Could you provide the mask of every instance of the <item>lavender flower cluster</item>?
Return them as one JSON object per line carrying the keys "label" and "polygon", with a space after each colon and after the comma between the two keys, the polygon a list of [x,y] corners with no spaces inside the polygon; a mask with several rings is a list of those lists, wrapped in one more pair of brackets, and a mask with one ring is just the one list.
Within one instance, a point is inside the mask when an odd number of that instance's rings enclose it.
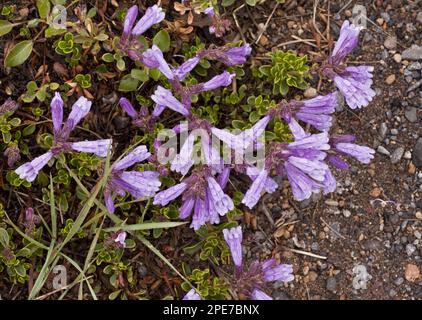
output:
{"label": "lavender flower cluster", "polygon": [[[281,102],[251,128],[236,134],[215,127],[210,123],[194,114],[191,109],[194,95],[231,85],[235,75],[226,71],[203,83],[187,86],[182,82],[203,58],[220,61],[227,66],[244,64],[252,50],[248,44],[238,47],[222,46],[200,50],[196,55],[177,67],[169,65],[157,45],[145,50],[136,38],[152,26],[162,21],[164,17],[163,10],[156,5],[147,9],[144,16],[136,23],[139,9],[135,5],[128,10],[119,47],[132,59],[150,68],[158,69],[170,82],[170,90],[158,85],[151,98],[156,104],[151,115],[146,107],[137,112],[128,99],[122,97],[119,104],[133,120],[133,124],[146,130],[151,129],[165,109],[170,109],[188,119],[188,125],[178,125],[172,129],[175,134],[187,133],[187,138],[180,148],[180,153],[170,162],[170,170],[182,174],[183,178],[180,183],[160,192],[160,175],[169,174],[168,169],[157,162],[157,156],[149,153],[146,146],[139,146],[111,166],[109,178],[103,191],[106,206],[111,214],[115,211],[113,195],[124,196],[127,192],[136,199],[154,198],[153,205],[165,206],[181,196],[180,219],[192,218],[191,227],[196,230],[207,223],[216,224],[230,211],[234,209],[233,200],[224,191],[232,173],[246,174],[252,182],[241,203],[252,209],[264,193],[273,193],[279,186],[273,177],[288,178],[294,198],[299,201],[307,199],[317,192],[329,193],[335,190],[336,182],[330,166],[343,170],[349,167],[344,157],[350,156],[363,163],[369,163],[375,153],[371,148],[355,144],[355,137],[351,135],[329,135],[333,114],[339,101],[339,94],[335,92],[308,100]],[[371,89],[373,68],[368,66],[349,67],[346,63],[347,55],[357,46],[360,29],[345,21],[332,54],[320,70],[321,75],[331,79],[352,109],[367,106],[376,93]],[[91,102],[82,97],[74,104],[67,120],[63,123],[63,101],[57,92],[51,103],[51,108],[54,131],[54,143],[49,151],[16,169],[20,178],[33,182],[41,169],[54,157],[63,152],[88,152],[104,158],[111,152],[112,139],[91,141],[69,142],[70,134],[90,110]],[[236,270],[235,275],[240,291],[253,299],[271,299],[264,291],[267,282],[280,280],[286,282],[293,281],[291,265],[277,265],[274,259],[252,263],[247,270],[242,265],[242,231],[239,227],[224,231],[224,237],[231,251]],[[218,150],[211,143],[210,136],[215,136],[234,152],[243,154],[249,147],[256,151],[265,148],[265,156],[260,167],[257,163],[228,164],[223,161]],[[294,139],[289,143],[274,142],[267,145],[258,139],[274,118],[283,119],[289,126]],[[195,136],[191,132],[196,129],[201,129],[208,134],[201,138],[200,149],[205,161],[197,166],[192,159],[194,150]],[[133,165],[147,159],[158,166],[157,171],[126,171]],[[199,295],[193,290],[187,294],[186,299],[200,299]],[[306,132],[300,122],[315,128],[314,133]],[[125,233],[121,233],[115,241],[124,246]],[[161,143],[157,140],[154,146],[157,151]]]}

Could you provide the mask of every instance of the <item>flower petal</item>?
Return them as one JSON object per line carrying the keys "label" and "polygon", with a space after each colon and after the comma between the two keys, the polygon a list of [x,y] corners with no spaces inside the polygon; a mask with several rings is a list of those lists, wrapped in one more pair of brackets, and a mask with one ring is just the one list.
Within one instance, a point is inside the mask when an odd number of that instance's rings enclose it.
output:
{"label": "flower petal", "polygon": [[113,171],[120,171],[125,169],[150,157],[151,155],[148,151],[146,146],[142,145],[137,147],[133,150],[127,155],[113,165]]}
{"label": "flower petal", "polygon": [[24,164],[17,168],[15,171],[19,176],[20,178],[30,182],[34,181],[37,176],[39,172],[50,160],[53,156],[53,152],[49,151],[48,152],[40,156],[35,158],[30,162]]}
{"label": "flower petal", "polygon": [[90,153],[97,155],[99,157],[107,157],[108,153],[111,149],[112,141],[112,139],[102,139],[104,140],[88,141],[84,141],[71,143],[70,146],[72,149],[79,152]]}

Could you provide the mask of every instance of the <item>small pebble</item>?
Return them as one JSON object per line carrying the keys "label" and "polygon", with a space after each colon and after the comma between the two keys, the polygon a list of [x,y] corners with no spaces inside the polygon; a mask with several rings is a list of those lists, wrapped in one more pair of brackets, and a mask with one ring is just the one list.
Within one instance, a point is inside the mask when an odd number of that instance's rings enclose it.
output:
{"label": "small pebble", "polygon": [[388,85],[390,85],[394,83],[396,79],[396,77],[393,73],[392,75],[388,76],[385,81]]}
{"label": "small pebble", "polygon": [[384,147],[382,146],[378,146],[377,151],[379,153],[384,155],[389,156],[391,155],[389,151]]}
{"label": "small pebble", "polygon": [[388,36],[384,42],[384,47],[390,50],[395,49],[397,45],[397,37],[395,36]]}
{"label": "small pebble", "polygon": [[397,53],[395,54],[394,54],[393,58],[395,62],[400,63],[401,63],[402,59],[402,58],[401,54]]}
{"label": "small pebble", "polygon": [[391,158],[391,162],[392,164],[396,164],[399,163],[402,158],[403,155],[405,150],[404,149],[403,147],[399,147],[392,153]]}
{"label": "small pebble", "polygon": [[343,213],[344,217],[348,218],[349,217],[351,216],[351,211],[349,210],[343,210]]}
{"label": "small pebble", "polygon": [[420,271],[417,265],[413,264],[407,264],[406,268],[405,269],[405,277],[407,281],[411,282],[415,282],[420,276]]}
{"label": "small pebble", "polygon": [[412,153],[410,151],[406,151],[403,156],[404,159],[409,160],[412,158]]}
{"label": "small pebble", "polygon": [[309,99],[312,98],[316,97],[317,95],[317,90],[315,88],[311,87],[309,88],[307,88],[304,93],[304,97]]}

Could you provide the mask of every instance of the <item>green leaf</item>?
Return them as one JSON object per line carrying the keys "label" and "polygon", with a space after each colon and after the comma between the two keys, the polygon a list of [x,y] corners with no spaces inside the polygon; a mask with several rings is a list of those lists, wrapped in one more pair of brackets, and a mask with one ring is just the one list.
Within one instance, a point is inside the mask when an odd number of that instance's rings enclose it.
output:
{"label": "green leaf", "polygon": [[20,125],[21,121],[21,119],[19,118],[14,118],[10,120],[9,123],[11,126],[15,127]]}
{"label": "green leaf", "polygon": [[163,52],[167,52],[170,48],[171,41],[168,32],[164,30],[161,30],[155,35],[153,39],[153,43],[158,46],[161,50]]}
{"label": "green leaf", "polygon": [[188,222],[152,222],[150,223],[146,223],[127,225],[118,226],[105,229],[103,230],[107,232],[123,230],[126,231],[136,231],[143,230],[158,229],[171,228],[183,225],[187,223]]}
{"label": "green leaf", "polygon": [[143,70],[137,69],[133,69],[132,68],[131,73],[132,78],[136,79],[142,82],[144,82],[148,81],[149,77],[147,73]]}
{"label": "green leaf", "polygon": [[93,7],[88,11],[87,16],[89,18],[94,18],[96,16],[97,12],[96,8],[94,7]]}
{"label": "green leaf", "polygon": [[33,41],[31,40],[26,40],[19,43],[12,48],[7,55],[4,63],[6,67],[15,67],[24,63],[29,57],[32,51],[33,47]]}
{"label": "green leaf", "polygon": [[7,248],[9,245],[10,237],[8,233],[4,228],[0,228],[0,244],[5,248]]}
{"label": "green leaf", "polygon": [[161,74],[161,72],[157,69],[150,69],[149,72],[149,74],[154,81],[156,81],[160,78]]}
{"label": "green leaf", "polygon": [[136,91],[138,87],[139,83],[139,80],[132,78],[130,74],[123,77],[119,84],[119,91],[126,92]]}
{"label": "green leaf", "polygon": [[45,37],[48,38],[65,33],[66,31],[66,29],[57,29],[52,27],[48,27],[45,31]]}
{"label": "green leaf", "polygon": [[37,5],[38,12],[41,18],[44,19],[49,15],[50,11],[50,1],[48,0],[37,0],[36,3],[36,7]]}
{"label": "green leaf", "polygon": [[8,33],[13,29],[14,26],[15,25],[10,22],[6,20],[0,20],[0,36],[2,36]]}
{"label": "green leaf", "polygon": [[119,59],[119,61],[118,59],[116,65],[119,70],[120,71],[124,71],[126,67],[125,62],[123,59]]}
{"label": "green leaf", "polygon": [[226,7],[231,5],[234,4],[235,0],[222,0],[221,5],[222,3],[222,6]]}
{"label": "green leaf", "polygon": [[113,54],[109,53],[105,53],[104,55],[103,53],[102,60],[109,63],[110,63],[114,61],[114,57]]}
{"label": "green leaf", "polygon": [[246,0],[246,3],[251,6],[255,6],[257,2],[257,0]]}

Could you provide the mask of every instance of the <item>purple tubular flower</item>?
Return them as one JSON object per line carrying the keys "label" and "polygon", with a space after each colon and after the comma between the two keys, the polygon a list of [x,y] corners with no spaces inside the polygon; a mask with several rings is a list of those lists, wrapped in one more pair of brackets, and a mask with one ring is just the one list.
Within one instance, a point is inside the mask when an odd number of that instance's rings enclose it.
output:
{"label": "purple tubular flower", "polygon": [[174,75],[168,64],[164,58],[162,51],[155,45],[153,45],[151,49],[149,49],[143,53],[143,62],[147,67],[152,68],[158,68],[160,72],[164,74],[169,80],[173,80],[174,79]]}
{"label": "purple tubular flower", "polygon": [[281,264],[277,265],[277,263],[275,259],[270,259],[263,262],[262,265],[264,275],[264,279],[266,282],[279,281],[285,282],[289,282],[294,280],[293,269],[292,265],[288,264]]}
{"label": "purple tubular flower", "polygon": [[159,117],[163,111],[164,111],[166,107],[162,105],[159,105],[157,104],[154,109],[152,113],[152,117],[155,118]]}
{"label": "purple tubular flower", "polygon": [[221,74],[214,77],[210,80],[206,82],[201,85],[202,89],[201,91],[209,91],[214,90],[220,87],[225,87],[231,84],[232,80],[236,75],[234,74],[230,74],[230,73],[226,71]]}
{"label": "purple tubular flower", "polygon": [[191,289],[184,297],[182,300],[201,300],[201,298],[199,294],[197,293],[195,289]]}
{"label": "purple tubular flower", "polygon": [[119,100],[119,103],[123,110],[133,119],[134,119],[138,118],[138,114],[129,100],[123,97]]}
{"label": "purple tubular flower", "polygon": [[180,151],[180,154],[177,155],[171,163],[171,170],[183,174],[181,175],[186,175],[194,163],[192,159],[192,155],[194,147],[195,135],[191,134],[190,134],[187,139],[184,143]]}
{"label": "purple tubular flower", "polygon": [[204,158],[204,163],[211,167],[215,172],[220,173],[221,173],[224,167],[223,160],[221,159],[219,151],[217,150],[218,146],[214,146],[208,135],[201,135],[201,145],[202,151]]}
{"label": "purple tubular flower", "polygon": [[155,5],[153,6],[148,8],[145,13],[144,15],[138,22],[135,26],[132,31],[132,35],[137,36],[141,35],[143,33],[154,25],[160,23],[165,18],[165,14],[162,9],[162,8]]}
{"label": "purple tubular flower", "polygon": [[113,181],[116,184],[124,190],[130,193],[135,199],[139,199],[148,198],[154,196],[158,190],[161,184],[159,180],[159,173],[154,171],[145,171],[141,172],[137,171],[124,171],[116,176]]}
{"label": "purple tubular flower", "polygon": [[37,157],[30,162],[24,164],[17,168],[15,171],[19,176],[22,179],[26,180],[30,182],[34,181],[37,176],[39,172],[48,162],[53,156],[53,152],[49,151],[48,152],[38,157]]}
{"label": "purple tubular flower", "polygon": [[62,126],[63,118],[63,106],[64,104],[62,99],[60,95],[60,93],[56,92],[54,97],[51,102],[50,107],[51,105],[52,121],[53,121],[54,133],[56,135],[58,134]]}
{"label": "purple tubular flower", "polygon": [[240,269],[242,266],[242,241],[243,237],[242,230],[241,226],[240,226],[229,229],[223,229],[223,232],[224,238],[226,242],[230,249],[233,261],[236,267]]}
{"label": "purple tubular flower", "polygon": [[311,135],[304,130],[294,118],[291,118],[289,125],[290,130],[292,133],[296,141],[307,137]]}
{"label": "purple tubular flower", "polygon": [[181,65],[175,70],[174,69],[173,73],[179,81],[183,81],[189,72],[193,70],[197,65],[200,61],[200,57],[196,56],[194,57],[189,59]]}
{"label": "purple tubular flower", "polygon": [[365,164],[369,164],[372,159],[374,158],[375,150],[365,146],[361,146],[353,143],[338,143],[335,145],[335,149],[341,153],[347,155],[351,156],[355,158],[360,162]]}
{"label": "purple tubular flower", "polygon": [[330,116],[335,110],[335,108],[338,103],[337,97],[337,93],[332,93],[325,96],[318,96],[315,98],[298,103],[301,105],[298,112],[295,114],[298,119],[315,127],[317,130],[324,131],[328,130],[332,124],[332,117]]}
{"label": "purple tubular flower", "polygon": [[332,58],[336,61],[343,61],[346,57],[349,54],[357,47],[359,39],[359,35],[361,28],[349,23],[349,21],[345,20],[340,31],[340,35],[332,53]]}
{"label": "purple tubular flower", "polygon": [[159,179],[159,173],[154,171],[145,171],[141,172],[137,171],[122,171],[129,167],[146,159],[150,156],[150,154],[145,146],[142,145],[137,147],[126,156],[114,164],[111,168],[109,179],[104,189],[104,197],[107,208],[110,213],[114,213],[114,205],[111,193],[112,191],[120,196],[124,196],[126,192],[130,193],[135,199],[141,199],[153,197],[159,189],[161,183]]}
{"label": "purple tubular flower", "polygon": [[341,170],[345,170],[349,169],[349,165],[339,157],[334,155],[328,155],[327,157],[327,161],[329,162],[335,167]]}
{"label": "purple tubular flower", "polygon": [[305,157],[310,158],[315,158],[319,160],[323,160],[326,156],[325,152],[322,152],[330,149],[328,133],[324,132],[323,133],[310,135],[305,137],[301,139],[297,139],[293,142],[288,145],[288,149],[289,149],[294,153],[300,154],[304,154]]}
{"label": "purple tubular flower", "polygon": [[232,200],[229,196],[224,193],[221,187],[213,177],[209,177],[207,178],[209,194],[210,195],[209,199],[209,203],[213,206],[220,216],[224,215],[228,212],[234,209],[234,205]]}
{"label": "purple tubular flower", "polygon": [[103,192],[104,199],[106,207],[109,213],[114,213],[115,211],[115,207],[111,193],[109,189],[105,189]]}
{"label": "purple tubular flower", "polygon": [[179,213],[179,218],[181,219],[185,219],[190,216],[195,205],[195,199],[191,197],[189,197],[189,198],[185,200],[180,208]]}
{"label": "purple tubular flower", "polygon": [[251,297],[252,300],[273,300],[273,298],[272,297],[268,295],[264,292],[258,289],[254,289],[250,297]]}
{"label": "purple tubular flower", "polygon": [[115,244],[116,243],[123,248],[127,247],[126,246],[125,242],[127,235],[128,234],[124,231],[120,231],[116,236],[116,238],[114,240]]}
{"label": "purple tubular flower", "polygon": [[189,111],[185,108],[183,104],[174,97],[171,91],[164,88],[160,86],[158,86],[155,92],[151,97],[152,100],[158,105],[167,107],[173,110],[174,111],[178,112],[185,116],[189,116]]}
{"label": "purple tubular flower", "polygon": [[328,169],[325,173],[325,177],[323,181],[322,180],[323,190],[324,194],[326,194],[334,192],[336,190],[337,184],[335,178],[332,173],[332,171]]}
{"label": "purple tubular flower", "polygon": [[230,173],[231,171],[230,167],[224,167],[222,171],[217,178],[217,181],[219,185],[220,185],[222,189],[226,189],[225,188],[229,180]]}
{"label": "purple tubular flower", "polygon": [[229,146],[233,150],[240,153],[249,148],[253,143],[257,141],[264,131],[271,119],[271,116],[266,116],[260,120],[251,128],[244,131],[237,135],[232,134],[227,131],[216,128],[212,128],[211,131],[214,135]]}
{"label": "purple tubular flower", "polygon": [[113,165],[113,166],[112,170],[116,171],[120,171],[125,169],[133,165],[146,159],[151,155],[148,151],[146,147],[147,146],[141,145],[136,148],[132,151],[126,156]]}
{"label": "purple tubular flower", "polygon": [[[265,192],[269,193],[273,193],[278,187],[278,185],[272,178],[268,177],[267,176],[264,187]],[[246,171],[246,173],[252,181],[255,181],[258,176],[261,172],[258,168],[254,167],[248,167]]]}
{"label": "purple tubular flower", "polygon": [[371,87],[373,82],[372,77],[373,77],[372,73],[374,69],[372,66],[359,66],[357,67],[347,67],[345,72],[339,74],[334,77],[334,81],[337,87],[345,98],[348,105],[353,109],[364,107],[368,105],[376,95],[375,91]]}
{"label": "purple tubular flower", "polygon": [[73,105],[71,111],[65,124],[65,127],[69,128],[71,132],[81,120],[89,113],[92,104],[93,103],[85,98],[86,97],[81,96]]}
{"label": "purple tubular flower", "polygon": [[213,7],[209,7],[205,9],[204,12],[205,14],[211,16],[212,18],[215,14],[214,8]]}
{"label": "purple tubular flower", "polygon": [[55,92],[55,97],[53,98],[51,103],[53,124],[54,128],[54,138],[53,147],[45,154],[36,158],[32,161],[25,164],[16,169],[16,172],[21,178],[31,182],[35,179],[38,173],[45,164],[53,157],[63,152],[73,150],[81,152],[85,152],[92,153],[100,157],[106,157],[111,147],[112,141],[111,139],[107,139],[94,141],[86,141],[69,143],[68,139],[71,132],[76,126],[89,112],[92,103],[82,96],[73,105],[71,111],[64,125],[61,126],[63,119],[63,102],[59,94]]}
{"label": "purple tubular flower", "polygon": [[324,162],[315,160],[314,161],[304,158],[297,157],[293,156],[288,157],[288,162],[309,176],[313,179],[319,182],[323,182],[325,175],[325,173],[328,169],[328,167]]}
{"label": "purple tubular flower", "polygon": [[129,37],[136,20],[138,15],[138,8],[135,4],[127,11],[126,16],[124,22],[123,32],[122,35],[121,40],[120,40],[122,44],[126,43]]}
{"label": "purple tubular flower", "polygon": [[336,44],[331,57],[328,62],[328,68],[324,69],[323,73],[333,80],[337,87],[345,98],[348,105],[353,109],[359,108],[367,106],[376,94],[374,90],[370,87],[373,83],[372,78],[373,66],[368,66],[348,67],[344,69],[343,65],[347,56],[358,44],[359,33],[361,28],[355,26],[347,21],[345,21],[342,26],[340,33],[340,36]]}
{"label": "purple tubular flower", "polygon": [[186,183],[182,182],[156,194],[154,198],[154,200],[153,204],[156,205],[166,206],[167,204],[178,197],[185,191],[187,187]]}
{"label": "purple tubular flower", "polygon": [[318,189],[314,181],[304,173],[288,162],[286,162],[284,166],[287,176],[291,186],[294,197],[297,201],[302,201],[311,197],[312,193]]}
{"label": "purple tubular flower", "polygon": [[201,229],[199,228],[207,222],[207,209],[205,201],[199,198],[198,197],[195,201],[194,212],[192,219],[192,221],[190,227],[192,227],[195,231]]}
{"label": "purple tubular flower", "polygon": [[261,170],[261,171],[255,179],[242,200],[242,203],[249,207],[251,209],[257,204],[266,186],[267,178],[269,173],[265,170]]}
{"label": "purple tubular flower", "polygon": [[239,47],[233,47],[226,51],[224,57],[222,57],[222,61],[228,66],[231,66],[243,64],[246,62],[247,57],[251,54],[252,50],[251,46],[248,44],[246,44]]}
{"label": "purple tubular flower", "polygon": [[81,152],[90,153],[97,155],[99,157],[107,157],[108,152],[111,150],[112,139],[102,139],[104,140],[87,141],[75,142],[70,144],[70,146],[73,150]]}
{"label": "purple tubular flower", "polygon": [[324,182],[326,177],[326,173],[329,169],[327,165],[322,161],[327,157],[325,151],[330,149],[328,134],[324,132],[322,133],[308,136],[289,144],[287,148],[289,152],[289,156],[287,160],[284,164],[284,170],[291,185],[293,194],[296,200],[301,201],[309,198],[314,192],[318,192],[322,189],[324,189]]}

